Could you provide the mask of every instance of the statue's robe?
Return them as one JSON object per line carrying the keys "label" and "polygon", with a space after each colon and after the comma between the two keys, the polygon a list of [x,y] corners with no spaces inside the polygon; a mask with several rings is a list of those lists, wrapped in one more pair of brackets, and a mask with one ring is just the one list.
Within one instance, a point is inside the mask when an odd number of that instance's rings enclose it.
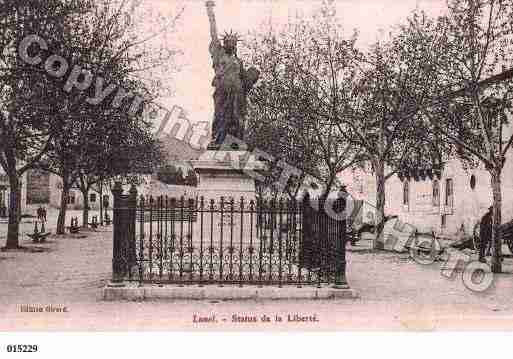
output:
{"label": "statue's robe", "polygon": [[215,76],[211,85],[215,87],[214,98],[215,109],[213,127],[213,138],[216,144],[222,144],[227,133],[238,138],[242,138],[242,129],[245,110],[245,94],[243,80],[243,69],[242,62],[234,55],[228,55],[222,46],[219,41],[212,41],[210,47],[210,51],[215,71]]}
{"label": "statue's robe", "polygon": [[246,113],[246,101],[248,93],[259,77],[259,71],[252,67],[246,71],[241,60],[235,55],[228,55],[218,39],[211,42],[209,50],[212,58],[215,76],[211,85],[215,87],[214,98],[215,110],[212,131],[213,139],[216,144],[222,144],[227,134],[229,134],[241,140],[243,139],[243,134],[244,120]]}

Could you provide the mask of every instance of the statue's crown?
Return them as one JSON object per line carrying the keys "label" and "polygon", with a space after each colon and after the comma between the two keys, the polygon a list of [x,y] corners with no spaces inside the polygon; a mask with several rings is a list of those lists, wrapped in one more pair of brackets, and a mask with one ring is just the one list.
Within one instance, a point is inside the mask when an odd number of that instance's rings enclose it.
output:
{"label": "statue's crown", "polygon": [[240,42],[238,34],[231,31],[229,32],[231,33],[225,33],[223,36],[223,41],[225,44],[229,44],[235,46],[239,40]]}

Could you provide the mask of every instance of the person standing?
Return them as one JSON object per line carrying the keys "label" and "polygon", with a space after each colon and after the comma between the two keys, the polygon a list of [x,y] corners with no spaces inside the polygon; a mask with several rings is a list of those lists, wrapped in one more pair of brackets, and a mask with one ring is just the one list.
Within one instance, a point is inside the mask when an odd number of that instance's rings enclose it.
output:
{"label": "person standing", "polygon": [[42,214],[42,206],[40,206],[37,210],[37,217],[38,221],[40,221],[41,223],[43,215]]}
{"label": "person standing", "polygon": [[491,240],[492,234],[492,222],[493,206],[491,206],[486,214],[481,218],[480,227],[480,240],[479,257],[479,261],[484,263],[486,262],[485,257],[487,248]]}
{"label": "person standing", "polygon": [[[347,191],[347,187],[343,184],[338,192],[337,197],[333,210],[334,209],[337,215],[337,220],[345,222],[344,228],[346,232],[346,237],[351,231],[349,227],[351,227],[350,219],[348,221],[348,216],[345,212],[347,203],[347,199],[349,195]],[[356,246],[356,236],[350,234],[350,240],[351,246]],[[347,244],[347,240],[345,243]]]}

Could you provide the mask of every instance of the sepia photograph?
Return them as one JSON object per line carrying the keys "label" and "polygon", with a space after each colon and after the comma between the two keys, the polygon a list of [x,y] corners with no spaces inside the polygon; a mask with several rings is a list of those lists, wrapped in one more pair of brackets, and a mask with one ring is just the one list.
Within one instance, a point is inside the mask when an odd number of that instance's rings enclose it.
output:
{"label": "sepia photograph", "polygon": [[186,332],[195,347],[200,332],[306,332],[306,341],[313,332],[404,333],[513,332],[513,0],[0,0],[0,311],[0,354],[43,351],[44,339],[9,339],[22,332],[96,333]]}

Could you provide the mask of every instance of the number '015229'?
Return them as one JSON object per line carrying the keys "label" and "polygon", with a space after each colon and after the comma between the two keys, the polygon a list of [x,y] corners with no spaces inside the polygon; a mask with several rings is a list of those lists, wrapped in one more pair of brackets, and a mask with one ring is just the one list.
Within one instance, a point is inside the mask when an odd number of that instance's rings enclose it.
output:
{"label": "number '015229'", "polygon": [[24,345],[18,344],[16,345],[12,344],[14,345],[7,345],[6,349],[8,350],[6,351],[12,353],[17,352],[37,352],[38,350],[38,346],[36,345]]}

